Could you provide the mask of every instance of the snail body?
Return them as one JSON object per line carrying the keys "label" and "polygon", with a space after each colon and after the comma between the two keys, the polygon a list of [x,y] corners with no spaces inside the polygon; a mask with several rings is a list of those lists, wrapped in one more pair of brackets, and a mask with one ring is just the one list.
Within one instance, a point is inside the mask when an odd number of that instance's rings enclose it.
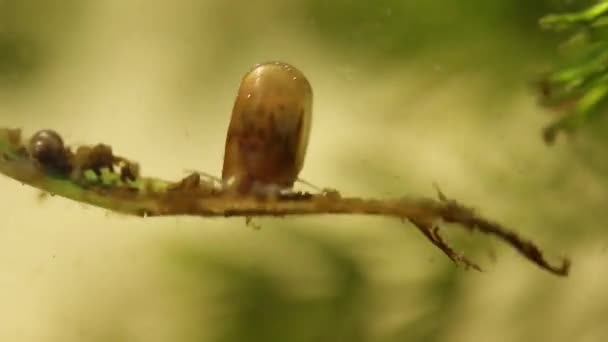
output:
{"label": "snail body", "polygon": [[234,105],[226,139],[222,179],[229,190],[234,190],[241,194],[246,194],[260,188],[284,190],[292,187],[303,166],[311,128],[313,94],[311,86],[303,73],[291,65],[280,62],[271,62],[257,65],[242,78]]}

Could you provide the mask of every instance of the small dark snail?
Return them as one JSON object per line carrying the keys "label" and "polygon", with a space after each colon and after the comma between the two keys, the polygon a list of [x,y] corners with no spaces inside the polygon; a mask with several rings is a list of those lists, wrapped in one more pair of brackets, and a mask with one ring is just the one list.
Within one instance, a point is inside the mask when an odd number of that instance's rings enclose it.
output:
{"label": "small dark snail", "polygon": [[271,62],[257,65],[242,78],[233,109],[226,140],[222,179],[229,189],[242,194],[250,193],[255,189],[263,188],[283,190],[291,189],[303,166],[311,127],[313,94],[311,86],[302,72],[288,64],[280,62]]}
{"label": "small dark snail", "polygon": [[60,171],[65,171],[69,168],[69,164],[67,154],[68,154],[65,148],[63,140],[59,134],[52,130],[42,130],[35,133],[29,140],[29,152],[32,158],[39,162],[41,166],[54,169]]}

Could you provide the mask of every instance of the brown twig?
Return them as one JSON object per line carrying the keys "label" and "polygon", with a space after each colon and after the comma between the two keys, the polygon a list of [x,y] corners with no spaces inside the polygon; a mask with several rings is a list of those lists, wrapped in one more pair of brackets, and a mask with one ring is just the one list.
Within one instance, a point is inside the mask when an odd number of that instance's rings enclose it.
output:
{"label": "brown twig", "polygon": [[[53,194],[124,214],[144,216],[183,216],[220,217],[239,216],[247,218],[250,225],[252,218],[263,216],[311,215],[330,214],[356,214],[388,216],[410,221],[437,247],[454,262],[481,271],[479,266],[451,248],[439,234],[438,221],[453,223],[472,231],[477,231],[495,236],[520,252],[523,256],[543,269],[560,276],[568,275],[570,264],[569,259],[563,259],[559,265],[553,265],[545,259],[539,247],[499,224],[479,216],[471,209],[447,197],[437,188],[438,200],[425,198],[371,199],[344,197],[336,190],[327,189],[318,194],[302,193],[291,193],[263,199],[252,195],[236,195],[222,190],[215,182],[204,180],[197,174],[192,174],[177,182],[172,182],[140,176],[138,167],[129,168],[125,174],[125,167],[137,164],[119,156],[114,156],[110,149],[106,148],[105,160],[110,161],[102,165],[113,166],[117,161],[119,170],[114,171],[113,167],[98,168],[90,170],[81,165],[99,165],[92,162],[100,159],[90,154],[82,154],[85,163],[70,165],[78,172],[62,173],[48,169],[31,158],[24,146],[18,130],[0,130],[0,173],[37,188]],[[93,171],[93,179],[84,177],[89,171]]]}

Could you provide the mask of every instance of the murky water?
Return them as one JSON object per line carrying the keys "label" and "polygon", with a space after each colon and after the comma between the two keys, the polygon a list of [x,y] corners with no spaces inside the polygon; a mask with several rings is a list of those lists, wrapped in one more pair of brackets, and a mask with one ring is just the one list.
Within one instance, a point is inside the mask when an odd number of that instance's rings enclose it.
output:
{"label": "murky water", "polygon": [[[160,4],[134,1],[72,2],[0,1],[0,11],[11,14],[0,29],[0,127],[21,127],[29,134],[44,127],[59,130],[69,144],[109,142],[116,152],[141,162],[143,174],[178,179],[189,168],[220,175],[225,136],[240,78],[254,63],[283,59],[306,73],[315,93],[311,137],[301,177],[315,184],[340,189],[343,193],[369,197],[434,196],[434,181],[451,197],[457,198],[540,243],[548,256],[570,255],[574,268],[568,280],[549,276],[494,240],[446,228],[445,235],[488,270],[482,274],[458,269],[409,225],[382,218],[329,216],[257,220],[262,229],[256,232],[238,219],[145,219],[124,217],[55,197],[39,201],[37,191],[0,177],[0,204],[3,214],[0,235],[0,341],[91,341],[250,340],[455,341],[491,340],[599,341],[605,336],[607,242],[605,230],[606,176],[586,161],[597,157],[582,156],[575,142],[562,141],[551,149],[543,145],[539,130],[552,118],[538,107],[525,79],[546,63],[550,44],[499,10],[483,5],[479,21],[462,22],[470,9],[445,4],[452,10],[387,1],[373,5],[339,0],[331,6],[315,1],[278,2],[173,1]],[[532,18],[538,10],[523,8],[519,16]],[[388,36],[383,30],[403,30]]]}

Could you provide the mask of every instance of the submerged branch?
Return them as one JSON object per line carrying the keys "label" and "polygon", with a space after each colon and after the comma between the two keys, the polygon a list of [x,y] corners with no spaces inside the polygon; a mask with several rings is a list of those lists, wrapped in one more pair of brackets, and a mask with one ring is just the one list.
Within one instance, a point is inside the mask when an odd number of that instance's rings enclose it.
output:
{"label": "submerged branch", "polygon": [[[261,198],[254,196],[239,196],[225,191],[213,180],[205,180],[195,173],[178,182],[173,182],[140,176],[136,164],[121,157],[114,156],[107,145],[97,145],[78,150],[75,155],[68,149],[65,153],[70,156],[70,172],[60,172],[40,163],[30,156],[19,130],[0,129],[0,173],[26,184],[59,196],[124,214],[143,216],[178,216],[183,215],[209,217],[223,217],[238,216],[242,217],[335,214],[356,214],[388,216],[410,221],[436,246],[456,263],[479,270],[479,266],[453,250],[439,235],[438,222],[455,223],[471,231],[478,231],[495,236],[517,250],[530,261],[553,274],[564,276],[568,274],[570,263],[566,258],[558,265],[552,265],[544,258],[540,249],[533,243],[521,237],[516,233],[478,215],[472,210],[440,193],[438,200],[426,198],[368,199],[352,197],[342,197],[337,191],[328,191],[318,194],[294,193],[271,198]],[[106,150],[105,159],[113,162],[104,164],[94,163],[100,154],[90,151]]]}

